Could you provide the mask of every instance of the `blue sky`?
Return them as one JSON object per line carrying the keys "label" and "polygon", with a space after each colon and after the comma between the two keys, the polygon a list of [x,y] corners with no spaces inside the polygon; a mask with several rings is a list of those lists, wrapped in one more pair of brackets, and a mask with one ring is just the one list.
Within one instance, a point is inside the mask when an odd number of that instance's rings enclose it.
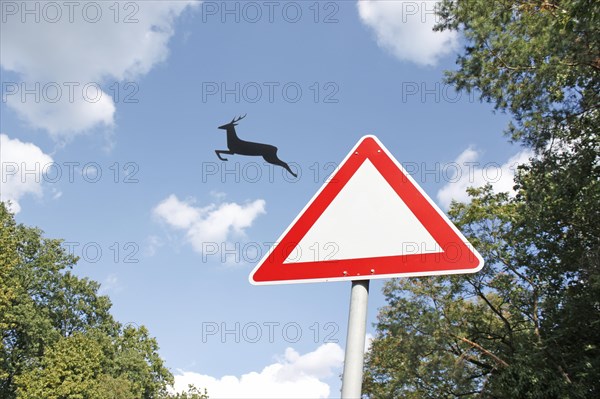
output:
{"label": "blue sky", "polygon": [[[451,199],[466,200],[465,187],[491,182],[500,190],[510,190],[514,166],[530,155],[507,141],[501,132],[509,119],[465,93],[457,93],[442,83],[443,71],[451,68],[463,42],[459,33],[432,33],[434,2],[384,1],[209,2],[187,1],[109,2],[18,2],[2,0],[0,51],[2,94],[0,133],[2,174],[0,200],[10,202],[19,222],[40,227],[48,236],[63,238],[66,246],[81,258],[74,272],[101,282],[103,292],[111,297],[115,317],[121,322],[147,326],[160,343],[161,353],[182,389],[189,381],[208,388],[212,397],[338,397],[350,290],[348,282],[251,287],[247,277],[269,243],[275,241],[362,135],[375,134],[444,210]],[[300,171],[297,179],[255,157],[230,156],[227,163],[218,160],[213,150],[226,148],[225,133],[216,127],[247,113],[236,129],[241,138],[279,146],[279,157]],[[378,308],[385,306],[380,279],[371,283],[368,332],[373,333]]]}

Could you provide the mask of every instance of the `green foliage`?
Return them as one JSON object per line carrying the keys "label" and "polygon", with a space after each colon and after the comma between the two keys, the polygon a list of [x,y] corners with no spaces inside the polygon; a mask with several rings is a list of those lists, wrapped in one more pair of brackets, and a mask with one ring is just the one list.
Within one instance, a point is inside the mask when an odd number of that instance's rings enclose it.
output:
{"label": "green foliage", "polygon": [[[4,205],[0,205],[0,247],[2,250],[0,252],[0,330],[3,334],[0,343],[0,353],[5,353],[4,332],[15,326],[7,316],[16,297],[16,280],[14,277],[14,271],[18,264],[17,247],[17,240],[14,233],[16,228],[14,221],[9,215]],[[7,370],[4,358],[2,356],[0,367],[0,393],[4,383],[10,376],[9,370]]]}
{"label": "green foliage", "polygon": [[100,394],[106,394],[105,388],[102,393],[99,388],[106,380],[103,370],[106,366],[106,361],[101,344],[95,337],[77,332],[67,337],[62,337],[46,351],[40,362],[39,366],[26,371],[15,378],[15,382],[18,387],[18,397],[24,399],[35,399],[44,397],[48,399],[75,398],[104,399]]}
{"label": "green foliage", "polygon": [[485,268],[475,275],[393,280],[384,289],[388,305],[380,310],[377,326],[378,334],[367,357],[364,386],[365,394],[371,398],[566,398],[588,398],[600,396],[600,159],[598,107],[600,103],[600,4],[596,1],[523,1],[447,0],[442,4],[440,29],[460,29],[468,40],[464,52],[458,59],[459,70],[447,73],[447,80],[461,89],[479,91],[483,100],[494,103],[497,110],[509,112],[515,119],[508,130],[512,138],[533,149],[536,155],[529,165],[520,168],[515,181],[516,197],[494,193],[490,186],[470,190],[470,204],[453,203],[449,215],[487,261]]}
{"label": "green foliage", "polygon": [[530,291],[531,282],[523,278],[518,268],[506,260],[512,256],[509,243],[510,226],[515,220],[516,210],[504,194],[496,195],[488,187],[472,192],[476,195],[471,205],[455,204],[450,214],[489,264],[476,275],[394,280],[386,284],[384,291],[388,305],[380,311],[377,327],[379,333],[368,356],[365,389],[373,398],[393,397],[426,398],[474,397],[487,386],[487,392],[494,391],[489,376],[501,374],[511,367],[515,354],[522,348],[528,348],[528,337],[535,335],[537,314],[535,304],[540,300]]}
{"label": "green foliage", "polygon": [[458,57],[459,70],[447,73],[447,81],[456,85],[457,89],[478,90],[482,99],[493,103],[497,109],[510,112],[515,117],[515,124],[509,126],[508,133],[516,140],[521,139],[538,149],[544,148],[550,140],[562,139],[571,140],[580,136],[580,130],[597,126],[600,97],[600,23],[599,2],[591,0],[444,0],[440,12],[441,22],[436,29],[460,29],[467,41],[464,53]]}
{"label": "green foliage", "polygon": [[[521,229],[525,220],[530,220],[531,215],[523,212],[527,205],[504,194],[493,194],[490,186],[471,191],[474,200],[469,204],[454,204],[450,212],[452,218],[486,260],[486,266],[479,273],[472,275],[392,280],[385,285],[384,292],[388,305],[380,310],[377,326],[378,334],[367,357],[364,389],[370,398],[440,398],[466,397],[471,398],[587,398],[597,391],[600,374],[599,329],[598,290],[581,287],[584,277],[575,280],[575,294],[569,284],[555,293],[554,272],[548,269],[538,270],[539,253]],[[553,298],[561,298],[560,307]]]}
{"label": "green foliage", "polygon": [[77,260],[62,248],[59,240],[43,238],[41,230],[16,224],[4,204],[0,204],[0,397],[4,399],[137,399],[168,398],[207,399],[196,390],[191,390],[183,396],[168,395],[167,387],[173,383],[173,377],[158,354],[158,346],[145,327],[124,327],[113,319],[109,312],[111,305],[108,297],[98,295],[99,283],[75,276],[69,271]]}

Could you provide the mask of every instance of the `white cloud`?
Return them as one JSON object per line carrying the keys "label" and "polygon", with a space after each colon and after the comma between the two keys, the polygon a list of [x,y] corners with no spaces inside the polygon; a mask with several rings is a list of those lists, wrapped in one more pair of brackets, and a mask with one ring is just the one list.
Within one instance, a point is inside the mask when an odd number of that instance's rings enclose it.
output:
{"label": "white cloud", "polygon": [[416,1],[400,0],[394,1],[380,0],[358,0],[357,5],[360,17],[363,23],[373,29],[377,37],[377,42],[379,46],[389,51],[399,59],[413,62],[420,65],[435,65],[439,58],[455,52],[458,47],[458,33],[454,31],[433,32],[432,28],[438,22],[435,13],[438,1]]}
{"label": "white cloud", "polygon": [[63,196],[61,195],[63,194],[62,191],[59,190],[55,188],[52,188],[52,198],[56,200],[57,199],[58,199]]}
{"label": "white cloud", "polygon": [[365,348],[364,352],[366,353],[370,350],[372,343],[375,338],[372,333],[367,332],[365,336],[365,343],[364,348]]}
{"label": "white cloud", "polygon": [[265,201],[260,199],[240,205],[236,203],[223,203],[217,204],[213,203],[203,207],[194,206],[194,201],[181,201],[173,194],[159,203],[153,210],[153,215],[174,228],[186,231],[187,238],[197,252],[202,253],[207,243],[215,243],[219,245],[228,241],[231,235],[243,236],[246,228],[250,227],[258,215],[265,213]]}
{"label": "white cloud", "polygon": [[[23,142],[17,139],[11,139],[5,134],[0,134],[0,165],[1,169],[0,192],[0,201],[4,202],[11,201],[11,211],[15,213],[20,212],[21,208],[19,201],[23,196],[30,194],[41,197],[43,193],[42,184],[44,180],[44,174],[45,167],[53,163],[53,159],[34,144]],[[56,197],[61,195],[56,192],[53,194]]]}
{"label": "white cloud", "polygon": [[187,389],[188,384],[192,384],[199,388],[206,388],[210,397],[215,399],[222,398],[234,399],[241,398],[329,398],[331,389],[328,384],[322,381],[340,372],[343,364],[344,356],[343,350],[338,344],[328,343],[322,345],[312,352],[301,355],[292,348],[287,348],[283,357],[276,362],[263,368],[261,372],[250,372],[239,377],[235,376],[225,376],[218,378],[191,372],[181,372],[175,376],[175,390],[179,392]]}
{"label": "white cloud", "polygon": [[470,187],[479,187],[488,183],[492,184],[496,192],[506,192],[513,193],[514,179],[515,173],[518,165],[528,163],[530,158],[534,157],[534,153],[529,150],[524,150],[519,152],[511,157],[502,165],[496,162],[482,163],[478,161],[480,153],[470,146],[459,155],[455,161],[447,165],[444,169],[452,172],[450,176],[445,176],[449,181],[438,191],[437,196],[438,201],[443,208],[448,208],[452,200],[460,202],[469,202],[469,197],[466,190]]}
{"label": "white cloud", "polygon": [[146,244],[143,251],[144,256],[151,257],[153,257],[156,253],[159,247],[160,248],[163,244],[163,242],[160,237],[159,237],[155,235],[149,235],[146,240]]}
{"label": "white cloud", "polygon": [[212,190],[208,193],[216,200],[222,200],[226,197],[226,193],[214,190]]}
{"label": "white cloud", "polygon": [[[68,137],[100,125],[111,127],[114,123],[115,104],[110,93],[95,90],[101,85],[121,90],[121,101],[125,91],[123,81],[132,81],[149,72],[154,65],[165,60],[168,54],[168,42],[174,32],[173,27],[175,19],[187,8],[196,6],[199,2],[191,1],[96,2],[2,2],[2,25],[0,35],[0,65],[4,70],[16,72],[19,82],[3,82],[5,102],[33,127],[45,129],[54,136]],[[37,94],[27,94],[23,99],[24,89],[32,90]]]}
{"label": "white cloud", "polygon": [[33,128],[46,130],[55,138],[68,136],[86,131],[98,125],[109,128],[114,126],[114,115],[116,108],[112,98],[107,93],[100,91],[95,91],[100,94],[93,94],[94,102],[86,100],[79,96],[74,96],[71,102],[65,92],[56,102],[45,101],[43,95],[40,101],[35,101],[32,96],[24,101],[19,96],[6,96],[6,104]]}
{"label": "white cloud", "polygon": [[110,293],[118,293],[122,291],[123,287],[117,275],[115,274],[109,274],[106,278],[102,283],[98,293],[101,295],[106,295]]}

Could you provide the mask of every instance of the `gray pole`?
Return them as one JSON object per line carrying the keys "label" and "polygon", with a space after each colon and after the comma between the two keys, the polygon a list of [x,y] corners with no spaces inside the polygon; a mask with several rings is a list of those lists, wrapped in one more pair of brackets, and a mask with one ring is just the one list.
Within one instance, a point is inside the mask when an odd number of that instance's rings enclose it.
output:
{"label": "gray pole", "polygon": [[342,381],[342,390],[341,395],[342,399],[357,399],[361,398],[364,355],[364,349],[366,334],[367,308],[368,300],[369,280],[357,280],[352,282],[349,317],[344,365]]}

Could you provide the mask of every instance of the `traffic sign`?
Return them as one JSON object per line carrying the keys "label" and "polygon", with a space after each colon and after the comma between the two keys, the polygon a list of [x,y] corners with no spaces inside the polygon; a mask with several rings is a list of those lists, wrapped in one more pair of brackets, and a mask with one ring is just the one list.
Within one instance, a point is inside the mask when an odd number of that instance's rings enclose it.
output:
{"label": "traffic sign", "polygon": [[483,259],[447,217],[375,136],[364,136],[355,146],[332,175],[295,219],[249,276],[251,284],[272,284],[347,280],[469,273],[478,272],[483,266]]}

